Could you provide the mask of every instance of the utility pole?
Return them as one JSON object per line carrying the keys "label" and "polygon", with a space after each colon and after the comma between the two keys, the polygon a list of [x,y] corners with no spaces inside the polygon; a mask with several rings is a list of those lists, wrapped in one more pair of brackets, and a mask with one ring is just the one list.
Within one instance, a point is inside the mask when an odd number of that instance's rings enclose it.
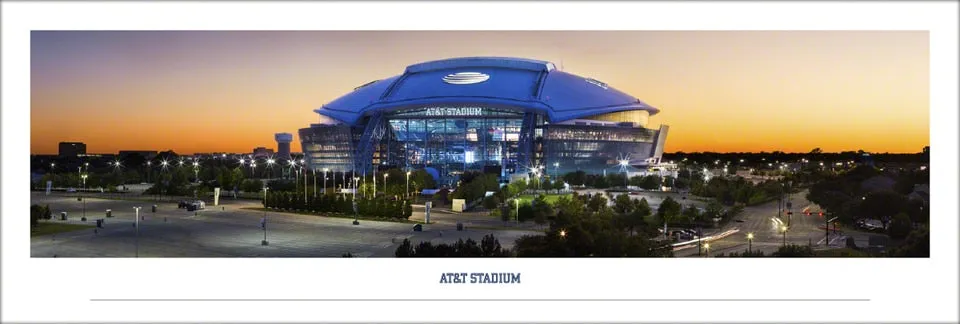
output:
{"label": "utility pole", "polygon": [[138,259],[139,253],[139,222],[140,218],[139,213],[141,207],[134,207],[135,211],[135,226],[136,230],[135,251],[135,257],[137,257]]}

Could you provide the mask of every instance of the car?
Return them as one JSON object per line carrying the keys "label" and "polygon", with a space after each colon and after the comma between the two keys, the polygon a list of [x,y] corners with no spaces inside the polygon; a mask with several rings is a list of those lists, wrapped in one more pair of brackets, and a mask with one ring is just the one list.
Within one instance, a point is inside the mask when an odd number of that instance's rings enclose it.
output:
{"label": "car", "polygon": [[422,224],[417,224],[413,226],[413,231],[418,232],[422,232]]}
{"label": "car", "polygon": [[736,219],[735,221],[739,223],[743,223],[745,221],[742,219]]}
{"label": "car", "polygon": [[72,193],[76,192],[76,189],[72,188],[70,188],[66,190],[68,191],[66,192]]}
{"label": "car", "polygon": [[186,208],[187,206],[187,201],[185,200],[180,200],[178,203],[178,208]]}

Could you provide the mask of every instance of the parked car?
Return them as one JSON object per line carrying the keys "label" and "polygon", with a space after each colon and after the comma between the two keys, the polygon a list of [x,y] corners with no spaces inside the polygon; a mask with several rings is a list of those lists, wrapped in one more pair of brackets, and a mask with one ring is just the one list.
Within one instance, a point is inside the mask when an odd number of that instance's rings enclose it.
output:
{"label": "parked car", "polygon": [[413,231],[418,232],[422,232],[422,226],[421,224],[417,224],[413,226]]}
{"label": "parked car", "polygon": [[206,203],[201,200],[197,200],[193,201],[188,201],[185,206],[188,212],[189,211],[193,211],[205,209],[205,204]]}

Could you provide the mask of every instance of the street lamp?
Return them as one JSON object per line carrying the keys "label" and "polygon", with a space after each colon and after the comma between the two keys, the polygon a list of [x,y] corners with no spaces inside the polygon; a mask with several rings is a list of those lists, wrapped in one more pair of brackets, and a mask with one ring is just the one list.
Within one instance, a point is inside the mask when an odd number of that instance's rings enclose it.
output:
{"label": "street lamp", "polygon": [[326,188],[327,173],[329,170],[329,168],[325,168],[323,169],[324,181],[324,189],[323,191],[325,195],[327,193]]}
{"label": "street lamp", "polygon": [[135,257],[139,257],[139,221],[140,219],[139,212],[142,207],[134,207],[135,211],[135,226],[136,230],[135,249]]}
{"label": "street lamp", "polygon": [[194,161],[193,166],[194,166],[195,176],[195,181],[198,182],[199,182],[198,171],[199,173],[199,163],[198,161]]}
{"label": "street lamp", "polygon": [[555,172],[554,178],[555,176],[555,178],[559,176],[558,174],[559,162],[554,162]]}
{"label": "street lamp", "polygon": [[387,178],[389,174],[388,173],[384,173],[384,185],[385,194],[384,196],[386,200],[387,181]]}
{"label": "street lamp", "polygon": [[780,229],[782,233],[783,237],[783,246],[786,246],[786,234],[788,230],[788,227],[784,225],[781,225]]}
{"label": "street lamp", "polygon": [[710,244],[709,243],[705,243],[704,246],[706,257],[709,257]]}
{"label": "street lamp", "polygon": [[561,238],[565,238],[566,234],[566,231],[562,229],[561,229],[559,233],[559,235]]}
{"label": "street lamp", "polygon": [[748,244],[748,250],[751,254],[752,252],[752,243],[754,236],[754,235],[752,232],[747,234]]}
{"label": "street lamp", "polygon": [[408,171],[406,173],[406,183],[405,198],[408,198],[409,196],[409,180],[411,173],[412,172]]}
{"label": "street lamp", "polygon": [[[85,174],[81,177],[83,181],[83,188],[85,191],[85,183],[88,176],[89,175]],[[85,219],[85,204],[86,200],[84,199],[82,199],[83,211],[82,217]]]}
{"label": "street lamp", "polygon": [[359,181],[359,177],[354,177],[353,195],[354,202],[356,200],[357,186],[357,182]]}
{"label": "street lamp", "polygon": [[628,186],[628,179],[627,166],[629,166],[629,160],[620,160],[619,163],[621,167],[624,171],[625,183],[625,190]]}
{"label": "street lamp", "polygon": [[264,235],[264,237],[261,243],[261,245],[268,245],[267,236],[267,230],[266,223],[267,219],[266,204],[266,200],[267,192],[268,188],[265,186],[264,188],[263,186],[264,198],[264,212],[263,219],[261,223],[263,229]]}
{"label": "street lamp", "polygon": [[275,160],[271,158],[270,157],[267,161],[268,169],[271,170],[270,175],[271,176],[267,178],[272,178],[273,173],[272,172],[272,167],[275,162]]}

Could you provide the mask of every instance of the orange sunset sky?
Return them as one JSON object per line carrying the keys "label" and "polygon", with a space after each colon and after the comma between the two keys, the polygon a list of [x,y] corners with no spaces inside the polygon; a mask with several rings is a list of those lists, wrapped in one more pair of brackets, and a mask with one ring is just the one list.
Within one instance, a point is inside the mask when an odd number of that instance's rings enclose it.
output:
{"label": "orange sunset sky", "polygon": [[85,141],[89,153],[115,153],[119,150],[173,150],[179,153],[210,152],[249,152],[256,146],[275,147],[274,132],[295,133],[294,151],[300,151],[296,131],[318,120],[315,109],[362,84],[402,73],[407,64],[458,56],[513,56],[551,61],[571,73],[600,80],[662,110],[647,126],[670,125],[665,151],[767,151],[806,152],[818,146],[825,151],[918,152],[929,143],[929,59],[928,33],[923,31],[558,31],[477,32],[451,31],[301,31],[172,31],[168,32],[34,31],[31,36],[31,153],[56,154],[58,141]]}

